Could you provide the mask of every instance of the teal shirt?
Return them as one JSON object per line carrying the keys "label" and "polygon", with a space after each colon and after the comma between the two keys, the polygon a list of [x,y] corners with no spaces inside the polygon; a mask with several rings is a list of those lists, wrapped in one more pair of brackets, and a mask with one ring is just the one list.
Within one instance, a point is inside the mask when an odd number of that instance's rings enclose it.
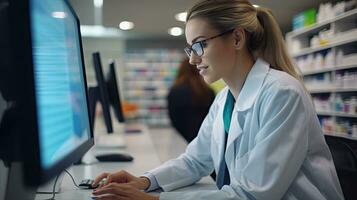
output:
{"label": "teal shirt", "polygon": [[231,118],[235,102],[235,101],[234,97],[230,91],[228,91],[227,96],[227,97],[224,108],[223,114],[224,128],[226,133],[227,133],[228,135],[230,126],[231,120]]}
{"label": "teal shirt", "polygon": [[[225,140],[223,148],[222,146],[223,152],[225,152],[226,151],[227,141],[230,125],[235,102],[234,95],[233,97],[232,93],[228,90],[223,112],[223,120],[225,132]],[[218,171],[217,172],[216,184],[218,188],[219,189],[220,189],[225,185],[229,185],[230,183],[230,175],[225,158],[225,154],[223,153],[220,163],[220,166]]]}

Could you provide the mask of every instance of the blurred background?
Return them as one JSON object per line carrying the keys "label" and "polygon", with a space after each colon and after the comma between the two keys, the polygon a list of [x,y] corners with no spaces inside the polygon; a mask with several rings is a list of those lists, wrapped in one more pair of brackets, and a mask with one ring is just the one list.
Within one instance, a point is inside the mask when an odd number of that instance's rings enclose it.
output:
{"label": "blurred background", "polygon": [[[134,123],[138,122],[147,124],[151,127],[172,127],[169,115],[167,96],[176,78],[178,69],[185,56],[183,49],[186,44],[184,33],[185,10],[194,4],[195,0],[152,0],[148,1],[136,0],[69,0],[81,20],[81,28],[87,73],[89,83],[95,84],[95,80],[92,57],[92,52],[99,51],[102,57],[102,64],[105,72],[109,70],[108,63],[110,59],[115,59],[120,92],[126,121]],[[357,31],[357,12],[355,8],[356,1],[326,1],[318,0],[314,1],[304,0],[285,2],[274,0],[251,1],[253,5],[271,8],[279,24],[285,38],[292,57],[308,88],[312,95],[316,110],[325,133],[353,139],[357,138]],[[219,82],[210,86],[216,93],[224,87],[224,83]]]}

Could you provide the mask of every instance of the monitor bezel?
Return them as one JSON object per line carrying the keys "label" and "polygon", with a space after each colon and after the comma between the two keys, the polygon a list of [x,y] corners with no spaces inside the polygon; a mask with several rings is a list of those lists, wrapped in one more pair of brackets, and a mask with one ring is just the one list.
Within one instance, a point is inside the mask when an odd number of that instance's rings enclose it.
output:
{"label": "monitor bezel", "polygon": [[89,107],[86,74],[83,51],[82,39],[80,31],[80,24],[79,19],[69,2],[67,0],[63,0],[66,5],[73,16],[77,25],[77,29],[79,38],[80,52],[82,68],[82,74],[84,83],[86,104],[87,104],[87,112],[89,123],[90,138],[76,149],[59,161],[53,166],[48,169],[43,169],[41,163],[39,135],[36,99],[35,86],[32,51],[30,0],[25,1],[21,0],[13,1],[13,11],[11,15],[16,23],[12,23],[13,36],[19,40],[15,42],[14,52],[22,52],[23,59],[15,59],[16,66],[22,66],[23,74],[23,87],[22,100],[20,100],[21,107],[24,112],[23,116],[24,118],[22,124],[23,126],[21,134],[22,139],[22,159],[24,166],[24,172],[25,184],[33,186],[38,186],[50,180],[72,164],[80,160],[85,153],[94,145],[93,132],[91,125],[91,121],[89,113]]}
{"label": "monitor bezel", "polygon": [[114,110],[114,112],[118,122],[120,123],[124,123],[125,121],[122,105],[120,93],[120,89],[118,84],[118,80],[116,75],[115,62],[113,59],[109,64],[109,70],[107,74],[106,80],[107,88],[109,88],[114,87],[109,91],[109,95],[114,95],[110,97],[109,98],[109,103],[110,103]]}

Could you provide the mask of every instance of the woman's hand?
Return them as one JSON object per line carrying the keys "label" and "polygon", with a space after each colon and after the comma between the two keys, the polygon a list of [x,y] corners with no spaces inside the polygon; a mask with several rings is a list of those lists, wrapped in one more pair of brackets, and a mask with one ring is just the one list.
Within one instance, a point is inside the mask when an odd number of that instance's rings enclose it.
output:
{"label": "woman's hand", "polygon": [[95,178],[94,183],[93,181],[93,186],[97,186],[103,179],[106,179],[105,183],[101,186],[103,187],[108,185],[112,183],[116,183],[128,185],[139,190],[143,190],[147,189],[150,185],[150,181],[148,178],[142,177],[138,177],[134,176],[127,172],[123,170],[113,173],[103,173]]}
{"label": "woman's hand", "polygon": [[[129,184],[110,183],[106,185],[93,191],[93,195],[99,197],[95,197],[95,199],[104,200],[159,200],[159,196],[154,196],[147,194],[135,187]],[[100,195],[106,195],[104,196],[100,197],[102,196]]]}

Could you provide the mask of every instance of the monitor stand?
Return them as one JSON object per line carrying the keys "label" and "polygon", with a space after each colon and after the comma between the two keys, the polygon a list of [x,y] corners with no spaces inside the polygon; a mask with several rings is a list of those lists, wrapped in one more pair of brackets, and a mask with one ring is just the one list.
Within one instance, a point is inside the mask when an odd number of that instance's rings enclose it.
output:
{"label": "monitor stand", "polygon": [[124,137],[124,123],[115,123],[113,128],[114,132],[110,134],[107,134],[105,130],[99,128],[99,127],[94,129],[98,131],[95,131],[94,135],[95,141],[95,147],[100,148],[126,148],[127,146],[126,141]]}
{"label": "monitor stand", "polygon": [[113,133],[109,134],[102,128],[101,127],[98,122],[98,124],[95,128],[94,139],[95,137],[95,145],[85,154],[81,160],[81,164],[91,164],[99,162],[96,158],[96,154],[98,154],[98,152],[103,153],[114,153],[119,154],[118,150],[121,150],[126,148],[127,147],[127,143],[125,138],[124,135],[125,124],[123,123],[114,123],[113,129],[114,131]]}
{"label": "monitor stand", "polygon": [[[22,169],[23,165],[19,162],[12,162],[9,167],[4,166],[2,161],[0,161],[0,175],[1,173],[0,180],[1,178],[0,187],[1,192],[0,195],[0,200],[34,200],[36,195],[36,188],[32,188],[25,186],[23,179]],[[4,190],[4,194],[3,192],[2,190]]]}

